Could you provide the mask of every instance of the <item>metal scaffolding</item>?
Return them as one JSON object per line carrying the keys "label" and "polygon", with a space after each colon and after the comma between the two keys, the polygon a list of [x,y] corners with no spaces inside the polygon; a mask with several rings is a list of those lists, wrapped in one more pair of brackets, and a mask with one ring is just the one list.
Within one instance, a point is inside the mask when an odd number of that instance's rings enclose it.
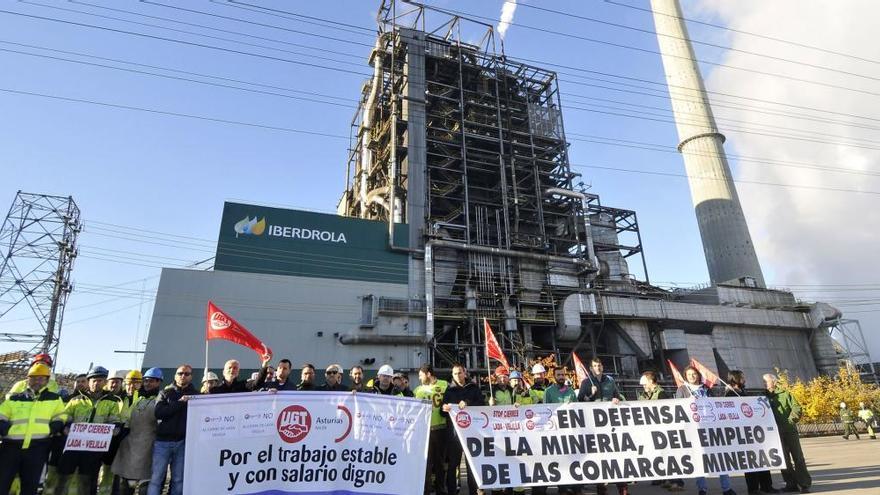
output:
{"label": "metal scaffolding", "polygon": [[[18,192],[0,230],[0,324],[5,316],[30,313],[41,329],[22,333],[0,333],[0,341],[33,344],[29,354],[40,352],[49,354],[55,357],[60,336],[64,311],[68,297],[73,288],[70,278],[73,263],[77,255],[77,237],[82,228],[80,211],[72,197],[66,197]],[[19,361],[26,362],[29,356],[23,354]]]}
{"label": "metal scaffolding", "polygon": [[[384,2],[378,16],[379,28],[376,45],[369,58],[375,76],[364,85],[359,110],[355,113],[345,191],[339,205],[340,214],[395,223],[408,223],[410,231],[421,226],[414,248],[423,248],[426,242],[443,242],[431,258],[432,311],[438,330],[432,341],[435,359],[443,364],[459,361],[474,365],[481,359],[481,319],[489,319],[505,349],[515,356],[531,356],[535,351],[556,352],[556,308],[562,297],[588,288],[587,275],[595,272],[589,251],[584,194],[573,190],[574,173],[570,169],[556,73],[512,60],[496,51],[493,27],[437,9],[409,2],[403,4],[410,10],[397,14],[395,2]],[[484,33],[478,44],[464,43],[461,24],[470,22]],[[426,26],[429,11],[443,19],[433,31]]]}

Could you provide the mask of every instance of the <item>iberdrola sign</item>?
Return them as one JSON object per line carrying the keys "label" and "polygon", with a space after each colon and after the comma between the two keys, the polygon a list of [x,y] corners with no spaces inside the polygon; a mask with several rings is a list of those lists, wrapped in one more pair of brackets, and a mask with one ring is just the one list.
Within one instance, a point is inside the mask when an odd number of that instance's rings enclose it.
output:
{"label": "iberdrola sign", "polygon": [[[273,225],[269,224],[268,227],[267,235],[274,237],[281,237],[295,239],[315,240],[324,242],[347,243],[346,237],[344,232],[339,232],[294,226]],[[236,236],[241,235],[253,235],[258,236],[263,234],[267,227],[266,218],[264,217],[258,221],[256,216],[252,218],[247,216],[233,226]]]}
{"label": "iberdrola sign", "polygon": [[[331,214],[228,202],[224,206],[214,270],[248,272],[395,283],[406,283],[408,279],[408,255],[389,248],[387,223]],[[395,227],[395,246],[408,246],[409,228],[404,223]]]}

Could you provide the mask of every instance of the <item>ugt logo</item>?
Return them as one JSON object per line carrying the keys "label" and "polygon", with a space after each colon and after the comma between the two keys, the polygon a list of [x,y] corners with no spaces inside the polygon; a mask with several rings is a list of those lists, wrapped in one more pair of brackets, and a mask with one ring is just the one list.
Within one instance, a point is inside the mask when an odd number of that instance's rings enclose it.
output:
{"label": "ugt logo", "polygon": [[304,407],[297,405],[291,405],[282,410],[277,419],[277,430],[282,440],[288,443],[295,443],[304,439],[310,431],[312,423],[311,415]]}

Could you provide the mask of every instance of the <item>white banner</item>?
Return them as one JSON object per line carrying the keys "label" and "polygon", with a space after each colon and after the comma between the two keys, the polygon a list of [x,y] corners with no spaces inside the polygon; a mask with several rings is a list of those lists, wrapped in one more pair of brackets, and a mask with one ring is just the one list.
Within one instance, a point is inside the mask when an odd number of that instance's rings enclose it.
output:
{"label": "white banner", "polygon": [[419,400],[376,395],[326,392],[279,392],[230,394],[193,397],[188,404],[184,486],[183,493],[194,493],[266,495],[331,493],[335,494],[408,495],[414,493],[413,486],[423,487],[430,425],[431,404]]}
{"label": "white banner", "polygon": [[766,398],[761,397],[721,398],[622,402],[618,405],[603,403],[541,404],[526,406],[473,407],[462,410],[454,408],[450,415],[467,457],[468,464],[481,488],[575,484],[714,476],[723,473],[776,469],[785,466],[780,441],[773,414]]}
{"label": "white banner", "polygon": [[110,444],[115,426],[112,424],[90,423],[73,423],[70,427],[66,442],[65,441],[64,451],[80,451],[105,452],[109,450]]}

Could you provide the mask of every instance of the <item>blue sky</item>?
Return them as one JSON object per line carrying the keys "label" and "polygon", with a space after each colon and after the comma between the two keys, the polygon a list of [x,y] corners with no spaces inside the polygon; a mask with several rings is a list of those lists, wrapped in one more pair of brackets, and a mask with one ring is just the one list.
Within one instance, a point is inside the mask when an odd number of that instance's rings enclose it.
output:
{"label": "blue sky", "polygon": [[[94,361],[109,367],[133,367],[138,358],[112,351],[138,349],[145,339],[160,266],[180,266],[212,256],[224,200],[239,200],[333,212],[344,183],[347,140],[12,93],[20,91],[348,137],[358,91],[370,69],[367,63],[372,34],[352,28],[345,32],[206,0],[156,2],[215,14],[205,15],[137,1],[67,1],[0,2],[0,73],[0,208],[7,209],[17,190],[73,196],[81,208],[87,229],[80,235],[81,255],[72,274],[77,286],[68,305],[59,361],[63,369],[81,370]],[[592,136],[676,146],[677,138],[673,124],[608,115],[621,105],[595,98],[669,108],[669,100],[617,91],[623,83],[656,88],[664,96],[666,87],[562,69],[571,75],[560,75],[565,124],[571,143],[571,161],[604,204],[637,210],[651,281],[691,285],[708,280],[687,183],[683,178],[628,173],[585,167],[594,166],[683,174],[680,155],[578,141]],[[507,56],[557,63],[657,82],[664,80],[660,58],[654,54],[567,38],[522,28],[526,24],[656,51],[655,36],[520,7],[504,42]],[[118,62],[124,61],[263,84],[223,83],[302,97],[285,89],[339,96],[336,106],[24,55],[13,51],[79,60],[188,78],[209,79]],[[331,2],[252,0],[255,4],[371,28],[378,2],[353,0]],[[649,14],[593,0],[551,2],[543,5],[648,30],[654,27]],[[497,19],[502,1],[433,3]],[[18,332],[34,330],[24,314],[0,321],[2,331]],[[724,40],[726,33],[691,25],[694,38]],[[157,36],[263,55],[255,56],[161,40]],[[763,265],[769,283],[786,282],[774,276],[777,266]],[[41,47],[118,60],[101,60],[34,48]],[[724,54],[698,47],[699,58],[716,59]],[[228,31],[224,32],[147,17],[161,17]],[[239,43],[163,29],[158,26],[235,40]],[[148,37],[86,27],[82,24],[141,33]],[[276,59],[285,59],[341,69],[336,71]],[[22,349],[22,345],[0,344],[0,352]],[[308,32],[355,42],[348,43],[295,32]],[[77,25],[7,13],[67,20]],[[711,11],[692,14],[713,20]]]}

